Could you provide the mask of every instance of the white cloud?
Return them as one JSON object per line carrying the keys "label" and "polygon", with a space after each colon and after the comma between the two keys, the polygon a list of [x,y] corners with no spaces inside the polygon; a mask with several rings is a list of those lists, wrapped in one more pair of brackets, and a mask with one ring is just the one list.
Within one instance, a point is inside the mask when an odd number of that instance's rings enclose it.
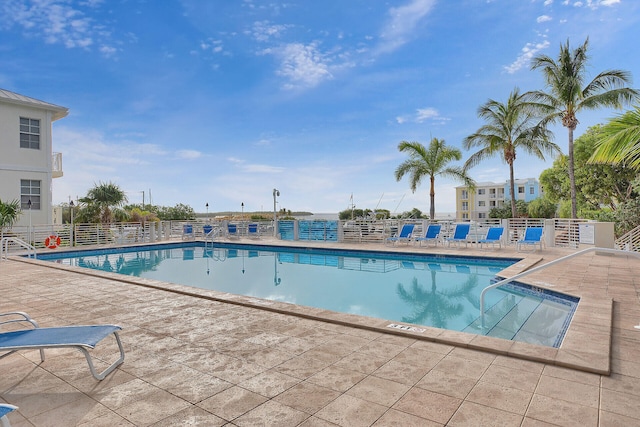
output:
{"label": "white cloud", "polygon": [[399,124],[408,123],[406,122],[421,123],[428,121],[438,123],[444,123],[449,121],[451,119],[441,116],[437,109],[430,107],[416,109],[415,115],[410,116],[406,115],[396,117],[396,122]]}
{"label": "white cloud", "polygon": [[333,77],[329,69],[329,60],[326,55],[319,51],[316,43],[307,44],[297,43],[291,43],[275,49],[267,49],[262,53],[274,54],[280,58],[281,62],[277,74],[288,79],[283,88],[288,89],[310,88],[316,86],[322,82]]}
{"label": "white cloud", "polygon": [[527,43],[522,49],[521,53],[515,61],[509,65],[504,67],[505,71],[510,74],[514,73],[530,62],[530,61],[537,53],[546,48],[550,45],[549,40],[545,40],[541,43]]}
{"label": "white cloud", "polygon": [[550,16],[546,15],[540,15],[536,20],[537,23],[541,23],[551,21],[552,19]]}
{"label": "white cloud", "polygon": [[380,37],[382,41],[378,49],[379,52],[384,53],[392,51],[405,44],[414,32],[415,28],[423,17],[429,13],[435,4],[435,0],[413,0],[403,6],[390,8],[388,12],[390,18],[382,30]]}
{"label": "white cloud", "polygon": [[553,4],[553,0],[545,0],[544,2],[544,6],[549,6]]}
{"label": "white cloud", "polygon": [[[104,50],[104,43],[109,33],[103,26],[97,23],[70,2],[62,0],[3,0],[0,4],[0,14],[3,18],[0,27],[8,28],[16,25],[21,27],[32,36],[38,37],[48,44],[60,44],[70,49],[76,48],[87,49],[99,43],[102,47],[97,50],[110,57],[116,52],[110,49]],[[81,2],[78,6],[94,8],[102,2],[96,1]]]}
{"label": "white cloud", "polygon": [[178,150],[176,153],[178,157],[178,158],[183,159],[191,160],[200,158],[203,155],[202,152],[194,150]]}
{"label": "white cloud", "polygon": [[253,24],[252,30],[245,32],[252,36],[256,40],[260,42],[269,42],[273,37],[277,38],[281,36],[286,30],[289,26],[280,24],[272,24],[268,21],[258,21]]}

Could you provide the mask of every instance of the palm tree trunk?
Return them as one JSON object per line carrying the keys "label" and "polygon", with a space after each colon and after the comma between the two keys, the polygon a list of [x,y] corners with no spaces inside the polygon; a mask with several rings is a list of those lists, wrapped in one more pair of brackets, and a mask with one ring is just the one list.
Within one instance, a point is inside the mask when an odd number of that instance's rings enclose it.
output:
{"label": "palm tree trunk", "polygon": [[430,176],[430,220],[433,221],[435,216],[435,176],[431,175],[433,176]]}
{"label": "palm tree trunk", "polygon": [[571,218],[576,219],[577,217],[577,208],[576,185],[575,181],[574,160],[574,150],[573,129],[569,127],[568,160],[568,164],[570,184],[571,208]]}
{"label": "palm tree trunk", "polygon": [[516,202],[515,189],[514,173],[513,162],[509,162],[510,176],[510,182],[511,202],[512,218],[516,218],[517,216]]}

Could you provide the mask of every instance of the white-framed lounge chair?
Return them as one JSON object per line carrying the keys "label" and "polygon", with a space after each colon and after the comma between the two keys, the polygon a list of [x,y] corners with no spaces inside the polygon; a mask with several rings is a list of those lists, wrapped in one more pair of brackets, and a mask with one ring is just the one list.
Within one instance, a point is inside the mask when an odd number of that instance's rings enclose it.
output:
{"label": "white-framed lounge chair", "polygon": [[18,409],[19,408],[13,405],[0,403],[0,427],[11,427],[11,425],[7,416],[10,413]]}
{"label": "white-framed lounge chair", "polygon": [[410,242],[412,233],[415,226],[414,224],[404,224],[401,229],[400,234],[394,236],[388,237],[385,241],[385,243],[393,243],[393,244],[404,241],[408,243]]}
{"label": "white-framed lounge chair", "polygon": [[259,239],[260,237],[258,224],[254,223],[250,223],[252,224],[248,224],[247,233],[248,237],[254,239]]}
{"label": "white-framed lounge chair", "polygon": [[468,244],[467,238],[469,234],[470,230],[470,224],[466,223],[461,223],[455,225],[454,233],[452,237],[445,239],[449,247],[452,243],[456,243],[459,247],[461,243],[464,243],[466,248]]}
{"label": "white-framed lounge chair", "polygon": [[477,241],[481,249],[484,244],[491,244],[494,248],[497,244],[501,249],[502,240],[502,236],[504,232],[504,227],[490,227],[487,232],[486,237]]}
{"label": "white-framed lounge chair", "polygon": [[526,228],[524,237],[520,240],[517,241],[517,250],[520,251],[523,246],[532,246],[534,251],[536,250],[536,246],[539,246],[540,250],[542,250],[543,227],[529,227]]}
{"label": "white-framed lounge chair", "polygon": [[227,238],[230,239],[238,239],[239,237],[238,228],[236,224],[228,224],[227,227]]}
{"label": "white-framed lounge chair", "polygon": [[422,242],[433,242],[435,247],[440,240],[441,224],[429,224],[426,231],[424,236],[418,237],[415,239],[421,247]]}
{"label": "white-framed lounge chair", "polygon": [[[45,360],[44,350],[54,348],[75,348],[83,353],[88,363],[91,373],[97,380],[101,380],[123,363],[125,354],[118,332],[123,328],[113,325],[67,326],[59,327],[39,327],[36,321],[24,312],[9,312],[0,314],[0,326],[12,324],[24,324],[29,323],[31,327],[5,332],[0,332],[0,352],[4,352],[0,357],[3,358],[17,351],[35,349],[40,351],[41,363]],[[94,349],[97,344],[105,338],[113,334],[119,348],[120,357],[103,371],[99,373],[95,369],[93,361],[87,349]]]}

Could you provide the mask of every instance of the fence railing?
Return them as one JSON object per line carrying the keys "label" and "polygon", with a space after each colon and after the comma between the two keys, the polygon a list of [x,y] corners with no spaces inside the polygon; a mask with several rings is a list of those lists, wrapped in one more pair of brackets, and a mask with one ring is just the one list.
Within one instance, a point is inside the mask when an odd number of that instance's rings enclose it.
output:
{"label": "fence railing", "polygon": [[636,252],[640,252],[640,226],[638,226],[626,233],[615,241],[615,246],[619,249],[623,250]]}
{"label": "fence railing", "polygon": [[[115,223],[109,224],[72,224],[59,224],[20,226],[0,230],[0,237],[14,237],[22,240],[38,249],[65,247],[76,247],[94,245],[112,245],[150,243],[158,241],[185,238],[184,230],[186,224],[191,231],[189,238],[213,241],[223,239],[227,236],[227,224],[236,224],[239,236],[248,235],[248,225],[258,223],[260,236],[273,236],[273,221],[223,221],[175,221]],[[389,219],[387,220],[349,220],[345,221],[313,220],[278,221],[277,237],[283,240],[320,241],[354,243],[382,243],[401,229],[404,224],[414,224],[413,237],[423,236],[430,221],[422,219]],[[505,228],[504,245],[515,245],[518,240],[522,238],[527,227],[545,227],[545,242],[547,246],[578,248],[580,244],[580,224],[587,221],[576,219],[554,219],[518,218],[505,220],[493,219],[472,222],[468,241],[473,242],[485,237],[489,227],[499,225]],[[616,241],[617,247],[625,250],[640,251],[640,226]],[[455,226],[455,221],[436,221],[442,225],[441,238],[452,237]],[[213,228],[214,233],[207,235]]]}

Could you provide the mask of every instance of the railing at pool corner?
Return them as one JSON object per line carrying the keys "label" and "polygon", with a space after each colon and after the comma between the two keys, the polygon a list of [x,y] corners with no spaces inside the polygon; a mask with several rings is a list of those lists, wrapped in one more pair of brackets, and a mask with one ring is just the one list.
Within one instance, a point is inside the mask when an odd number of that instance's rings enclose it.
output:
{"label": "railing at pool corner", "polygon": [[8,259],[9,252],[9,248],[13,245],[23,249],[27,250],[27,256],[30,258],[37,258],[36,248],[24,241],[18,238],[14,237],[3,237],[0,241],[0,261]]}

